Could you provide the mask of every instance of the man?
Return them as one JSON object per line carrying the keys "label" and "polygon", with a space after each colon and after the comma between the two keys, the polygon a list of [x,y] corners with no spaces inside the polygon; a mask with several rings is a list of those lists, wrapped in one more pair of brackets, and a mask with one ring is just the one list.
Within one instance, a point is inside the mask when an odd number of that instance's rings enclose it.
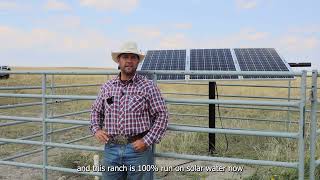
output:
{"label": "man", "polygon": [[104,163],[106,170],[103,174],[104,179],[152,179],[150,172],[139,171],[143,165],[151,165],[153,161],[152,144],[159,143],[167,128],[168,122],[168,111],[163,98],[158,87],[154,83],[143,76],[135,73],[139,63],[143,60],[144,56],[138,49],[136,43],[132,42],[127,42],[121,47],[120,51],[112,52],[112,58],[118,65],[120,69],[119,75],[106,83],[102,86],[99,94],[92,106],[91,117],[91,124],[90,128],[95,137],[101,142],[105,144],[104,159]]}

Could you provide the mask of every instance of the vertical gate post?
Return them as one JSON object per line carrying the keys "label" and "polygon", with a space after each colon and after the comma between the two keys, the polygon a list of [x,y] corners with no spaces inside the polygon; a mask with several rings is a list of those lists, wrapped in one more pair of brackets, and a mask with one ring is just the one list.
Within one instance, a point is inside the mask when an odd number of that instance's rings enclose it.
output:
{"label": "vertical gate post", "polygon": [[307,71],[305,70],[302,71],[300,86],[300,96],[299,115],[299,134],[298,143],[299,147],[298,166],[298,172],[299,180],[303,180],[304,178],[304,157],[305,146],[304,142],[305,134],[305,114],[306,96],[306,89]]}
{"label": "vertical gate post", "polygon": [[315,171],[316,165],[315,163],[316,159],[315,155],[317,138],[317,100],[317,80],[318,72],[317,70],[313,70],[312,73],[312,82],[311,101],[311,120],[310,129],[311,127],[310,134],[310,180],[315,180]]}
{"label": "vertical gate post", "polygon": [[[55,87],[54,80],[54,74],[52,74],[51,79],[51,84],[50,89],[51,95],[54,95],[54,85]],[[50,113],[49,111],[50,115],[49,114],[50,118],[53,117],[54,113],[54,105],[55,107],[54,99],[52,99],[50,100],[54,102],[51,104]],[[52,142],[52,138],[53,134],[51,133],[53,130],[53,123],[50,123],[49,126],[49,130],[48,130],[50,134],[49,137],[49,141]]]}
{"label": "vertical gate post", "polygon": [[43,144],[43,180],[47,180],[48,179],[46,165],[47,167],[48,160],[46,159],[48,159],[47,155],[48,156],[47,148],[45,143],[47,142],[47,124],[45,119],[47,118],[47,108],[46,93],[46,74],[42,74],[42,126],[43,140],[42,138]]}

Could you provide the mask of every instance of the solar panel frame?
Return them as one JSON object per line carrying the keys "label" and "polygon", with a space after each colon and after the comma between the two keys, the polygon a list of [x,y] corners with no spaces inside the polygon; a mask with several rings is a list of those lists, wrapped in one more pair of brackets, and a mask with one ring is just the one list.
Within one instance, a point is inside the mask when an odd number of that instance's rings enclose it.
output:
{"label": "solar panel frame", "polygon": [[[286,71],[293,72],[288,64],[279,54],[274,48],[234,48],[233,50],[236,56],[241,71],[268,71],[281,72]],[[258,80],[265,79],[294,79],[294,76],[281,76],[277,75],[261,76],[247,75],[242,77],[244,78],[242,79],[252,79],[256,80],[257,78]]]}
{"label": "solar panel frame", "polygon": [[[234,48],[232,49],[223,48],[219,49],[190,49],[168,50],[148,50],[144,60],[140,65],[138,69],[143,70],[160,70],[201,71],[255,71],[288,71],[292,72],[292,69],[282,56],[273,48]],[[197,80],[235,80],[239,79],[254,80],[269,80],[273,79],[282,80],[294,79],[294,76],[257,76],[249,75],[251,76],[233,75],[161,75],[157,75],[157,80],[186,80],[190,81]],[[247,53],[243,58],[237,51],[245,52],[250,50],[254,52]],[[270,59],[277,59],[277,61],[270,64]],[[145,75],[150,79],[153,79],[153,75]],[[269,54],[264,52],[269,49]],[[253,60],[253,58],[258,58],[258,60]]]}
{"label": "solar panel frame", "polygon": [[[193,71],[236,71],[236,67],[233,58],[232,54],[230,49],[191,49],[190,52],[190,70]],[[240,78],[236,75],[190,75],[190,79],[195,80],[211,80],[216,79],[214,80],[223,79],[236,79]]]}
{"label": "solar panel frame", "polygon": [[[143,70],[178,70],[185,71],[186,67],[186,58],[187,54],[185,49],[181,49],[177,50],[148,50],[145,58],[142,64],[140,69]],[[159,80],[185,80],[185,75],[158,75],[157,78]],[[158,63],[162,61],[164,61],[167,63]],[[149,76],[147,75],[150,79],[150,74]]]}

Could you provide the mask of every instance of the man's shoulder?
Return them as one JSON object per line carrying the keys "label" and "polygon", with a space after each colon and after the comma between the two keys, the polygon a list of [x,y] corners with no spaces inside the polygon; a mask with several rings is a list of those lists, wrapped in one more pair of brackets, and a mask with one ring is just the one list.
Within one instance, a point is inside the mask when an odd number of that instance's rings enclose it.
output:
{"label": "man's shoulder", "polygon": [[115,79],[117,78],[113,78],[109,80],[102,84],[102,88],[106,89],[112,87],[115,82]]}
{"label": "man's shoulder", "polygon": [[159,89],[160,90],[156,83],[152,80],[148,79],[147,77],[143,75],[139,75],[139,79],[140,77],[138,85],[140,89],[144,89],[142,90],[149,93],[147,94],[158,93],[159,93]]}
{"label": "man's shoulder", "polygon": [[151,86],[155,86],[155,83],[151,80],[149,80],[146,76],[139,74],[137,74],[137,78],[139,79],[139,83],[142,83],[140,84],[147,87]]}

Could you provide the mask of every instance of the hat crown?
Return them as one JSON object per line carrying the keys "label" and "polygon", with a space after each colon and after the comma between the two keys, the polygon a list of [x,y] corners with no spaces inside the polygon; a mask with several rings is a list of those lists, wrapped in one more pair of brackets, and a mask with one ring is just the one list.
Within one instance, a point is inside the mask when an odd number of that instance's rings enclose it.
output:
{"label": "hat crown", "polygon": [[128,42],[124,43],[120,49],[121,51],[126,52],[126,51],[129,52],[139,52],[137,44],[134,42]]}
{"label": "hat crown", "polygon": [[129,41],[125,43],[121,46],[119,51],[115,51],[111,52],[112,59],[117,63],[118,63],[118,56],[123,53],[130,53],[135,54],[139,56],[139,62],[140,62],[144,59],[145,55],[139,50],[138,51],[138,47],[136,43],[131,41]]}

